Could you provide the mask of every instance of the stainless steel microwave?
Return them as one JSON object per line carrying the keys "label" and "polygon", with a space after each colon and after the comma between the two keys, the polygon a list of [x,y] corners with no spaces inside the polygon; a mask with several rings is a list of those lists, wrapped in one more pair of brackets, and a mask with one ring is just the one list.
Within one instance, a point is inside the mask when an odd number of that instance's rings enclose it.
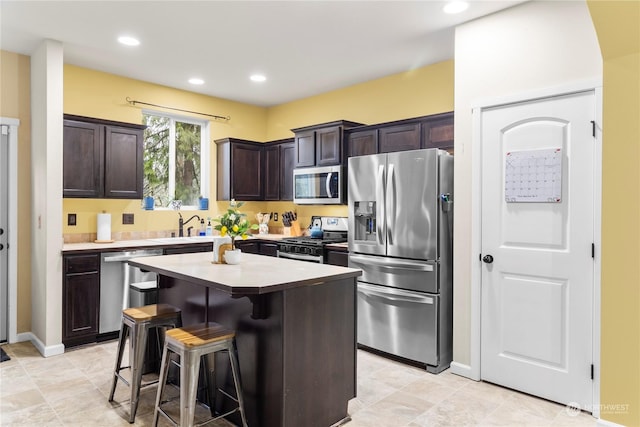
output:
{"label": "stainless steel microwave", "polygon": [[343,204],[343,166],[327,166],[325,167],[318,167],[294,169],[293,175],[294,183],[294,204]]}

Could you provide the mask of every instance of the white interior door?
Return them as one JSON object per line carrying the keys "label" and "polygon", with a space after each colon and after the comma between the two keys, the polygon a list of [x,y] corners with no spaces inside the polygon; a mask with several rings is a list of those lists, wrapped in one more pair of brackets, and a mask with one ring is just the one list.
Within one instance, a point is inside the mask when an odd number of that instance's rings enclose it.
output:
{"label": "white interior door", "polygon": [[8,333],[8,213],[9,197],[8,193],[9,165],[8,153],[9,137],[8,138],[9,127],[4,125],[0,125],[0,342],[7,341]]}
{"label": "white interior door", "polygon": [[565,404],[576,403],[586,410],[592,409],[593,313],[594,262],[593,255],[594,229],[594,169],[595,139],[592,133],[592,122],[595,118],[595,94],[591,91],[482,110],[482,248],[481,373],[482,379]]}

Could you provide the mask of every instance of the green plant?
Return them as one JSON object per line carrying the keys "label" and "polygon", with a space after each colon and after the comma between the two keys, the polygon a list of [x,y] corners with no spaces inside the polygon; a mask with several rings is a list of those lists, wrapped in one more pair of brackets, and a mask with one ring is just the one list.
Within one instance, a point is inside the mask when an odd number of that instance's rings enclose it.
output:
{"label": "green plant", "polygon": [[239,209],[245,202],[237,202],[233,199],[231,199],[229,207],[225,213],[214,220],[217,224],[213,229],[220,231],[220,235],[223,236],[229,235],[231,238],[232,249],[235,249],[235,237],[241,237],[244,241],[248,236],[247,231],[259,229],[257,224],[250,224],[246,218],[246,214],[241,213]]}

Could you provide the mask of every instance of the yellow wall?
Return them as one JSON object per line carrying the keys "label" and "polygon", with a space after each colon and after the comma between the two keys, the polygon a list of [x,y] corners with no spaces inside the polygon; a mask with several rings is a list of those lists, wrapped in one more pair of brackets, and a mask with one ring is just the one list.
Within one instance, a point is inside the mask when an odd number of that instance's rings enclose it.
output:
{"label": "yellow wall", "polygon": [[293,136],[290,129],[343,119],[368,124],[372,124],[452,111],[454,107],[454,64],[452,59],[440,63],[396,74],[315,96],[269,108],[268,115],[267,140],[273,140]]}
{"label": "yellow wall", "polygon": [[[372,124],[453,111],[454,97],[454,63],[452,59],[440,63],[362,83],[326,93],[269,108],[267,124],[267,140],[273,140],[292,137],[290,129],[338,120],[347,120],[367,124]],[[311,215],[334,216],[348,216],[347,206],[314,206],[294,205],[290,203],[283,206],[288,210],[298,211],[298,218],[303,226],[309,226]]]}
{"label": "yellow wall", "polygon": [[30,261],[31,245],[31,203],[30,199],[31,189],[31,117],[30,86],[30,57],[6,51],[0,51],[0,117],[20,119],[20,125],[18,129],[18,201],[18,230],[11,230],[19,235],[17,253],[18,262],[17,281],[17,308],[18,316],[16,328],[18,333],[31,331],[31,265]]}
{"label": "yellow wall", "polygon": [[[263,141],[265,136],[267,112],[265,108],[240,103],[184,91],[65,64],[64,71],[64,113],[132,123],[142,123],[142,106],[131,106],[126,101],[127,97],[139,101],[205,113],[231,117],[230,121],[210,120],[210,163],[216,165],[216,148],[214,140],[226,137],[233,137],[259,141]],[[63,204],[63,234],[95,233],[97,213],[104,211],[112,213],[112,233],[129,233],[128,237],[135,238],[148,232],[165,231],[177,229],[178,213],[171,211],[143,211],[139,200],[79,199],[66,198]],[[209,196],[211,200],[215,199],[216,177],[214,166],[211,171],[210,192]],[[134,225],[122,225],[122,212],[134,213]],[[193,212],[205,217],[217,215],[216,203],[210,203],[210,211]],[[67,226],[67,213],[77,214],[77,226]],[[166,112],[202,119],[207,117],[168,111]]]}
{"label": "yellow wall", "polygon": [[[211,141],[228,136],[258,141],[268,141],[292,137],[291,129],[341,119],[371,124],[445,112],[453,110],[453,60],[363,83],[346,88],[270,108],[256,107],[166,87],[65,64],[64,87],[64,113],[135,123],[141,123],[141,109],[127,104],[126,97],[146,102],[231,117],[228,123],[217,121],[211,121]],[[63,204],[64,234],[95,234],[97,214],[103,211],[112,212],[112,233],[123,233],[127,239],[177,229],[177,213],[170,211],[143,211],[139,200],[65,199]],[[308,226],[312,215],[324,215],[347,216],[346,206],[297,206],[289,202],[249,203],[243,209],[251,220],[259,212],[273,212],[296,211],[302,227]],[[227,202],[214,203],[216,183],[214,166],[211,171],[210,198],[210,210],[206,212],[193,212],[213,217],[227,206]],[[122,225],[121,212],[134,213],[134,225]],[[67,213],[77,214],[77,226],[66,226]],[[211,164],[215,166],[215,144],[211,143]]]}
{"label": "yellow wall", "polygon": [[640,1],[588,1],[589,7],[599,40],[604,61],[603,145],[602,266],[601,389],[601,418],[621,425],[640,426],[640,197]]}

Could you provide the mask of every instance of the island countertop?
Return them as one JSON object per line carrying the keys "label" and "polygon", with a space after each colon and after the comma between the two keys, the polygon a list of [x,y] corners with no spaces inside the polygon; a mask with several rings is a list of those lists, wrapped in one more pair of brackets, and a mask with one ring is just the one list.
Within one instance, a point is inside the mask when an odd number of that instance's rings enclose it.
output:
{"label": "island countertop", "polygon": [[137,258],[130,260],[129,264],[170,277],[177,279],[187,280],[193,283],[214,288],[233,295],[248,295],[263,294],[323,283],[326,279],[335,280],[358,277],[363,272],[358,269],[279,258],[243,253],[241,263],[236,265],[222,264],[213,264],[211,252],[170,255]]}

